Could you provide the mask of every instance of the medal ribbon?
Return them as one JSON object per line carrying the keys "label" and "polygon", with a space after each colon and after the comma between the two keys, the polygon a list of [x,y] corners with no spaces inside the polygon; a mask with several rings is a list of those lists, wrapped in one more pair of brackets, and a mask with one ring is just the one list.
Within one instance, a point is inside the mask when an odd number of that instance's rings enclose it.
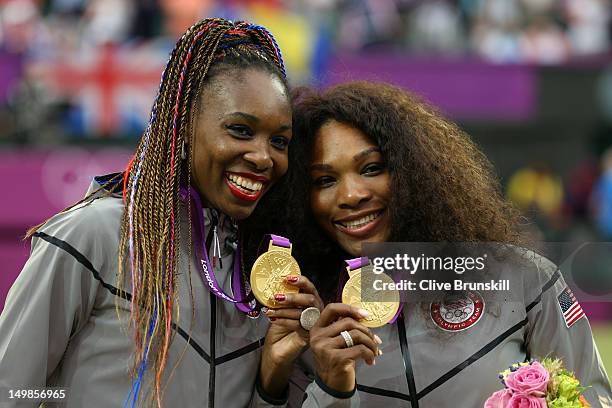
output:
{"label": "medal ribbon", "polygon": [[254,311],[256,307],[255,302],[251,302],[253,296],[247,295],[242,283],[241,275],[240,248],[240,241],[235,252],[232,279],[231,284],[233,292],[237,294],[235,298],[225,293],[217,281],[214,270],[209,258],[204,237],[205,237],[204,210],[198,193],[190,186],[188,192],[181,191],[183,196],[189,195],[190,201],[194,204],[196,217],[193,222],[193,226],[196,238],[195,247],[196,255],[200,260],[198,270],[202,279],[211,292],[216,296],[221,299],[235,304],[238,310],[247,313]]}
{"label": "medal ribbon", "polygon": [[[370,264],[370,261],[368,257],[359,257],[356,258],[345,260],[345,262],[350,271],[357,269],[362,268]],[[395,323],[402,311],[404,306],[404,302],[400,302],[398,310],[392,319],[387,323],[391,324]],[[339,285],[339,290],[338,292],[340,300],[341,298],[341,291],[346,283],[346,279]]]}
{"label": "medal ribbon", "polygon": [[272,234],[269,234],[270,238],[275,246],[285,247],[286,248],[290,248],[291,246],[290,240],[284,237]]}
{"label": "medal ribbon", "polygon": [[270,234],[266,234],[262,240],[258,252],[258,256],[268,251],[268,246],[271,239],[273,245],[286,248],[291,248],[291,243],[289,239],[278,235]]}

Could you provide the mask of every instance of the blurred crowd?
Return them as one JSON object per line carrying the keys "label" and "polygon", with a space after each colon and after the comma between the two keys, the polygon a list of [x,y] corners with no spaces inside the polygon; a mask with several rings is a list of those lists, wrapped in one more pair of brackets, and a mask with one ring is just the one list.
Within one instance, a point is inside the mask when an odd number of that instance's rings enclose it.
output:
{"label": "blurred crowd", "polygon": [[506,196],[535,224],[527,226],[537,241],[557,242],[612,241],[612,148],[608,148],[600,157],[589,156],[579,161],[563,176],[553,171],[544,160],[537,163],[530,163],[516,170],[509,178],[506,188]]}
{"label": "blurred crowd", "polygon": [[209,16],[251,20],[268,27],[280,43],[293,84],[317,82],[324,74],[328,61],[338,55],[374,51],[403,56],[434,56],[439,59],[474,58],[495,63],[560,64],[587,57],[607,63],[611,54],[611,0],[179,0],[0,0],[0,125],[5,130],[0,136],[0,140],[22,143],[42,143],[76,137],[107,136],[122,139],[139,136],[146,120],[161,70],[176,39],[196,20]]}
{"label": "blurred crowd", "polygon": [[40,54],[58,52],[62,50],[105,43],[150,40],[168,36],[174,39],[196,19],[208,16],[247,18],[267,13],[282,13],[325,33],[325,38],[335,50],[352,51],[372,47],[382,47],[414,53],[453,55],[474,54],[495,62],[529,62],[547,64],[560,63],[577,56],[604,54],[609,51],[611,34],[610,21],[611,0],[223,0],[1,0],[0,5],[0,44],[3,48]]}

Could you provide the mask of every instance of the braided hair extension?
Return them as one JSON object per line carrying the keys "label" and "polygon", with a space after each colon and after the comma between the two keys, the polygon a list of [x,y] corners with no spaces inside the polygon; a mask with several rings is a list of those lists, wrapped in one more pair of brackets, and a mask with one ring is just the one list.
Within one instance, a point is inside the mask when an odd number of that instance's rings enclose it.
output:
{"label": "braided hair extension", "polygon": [[[124,288],[126,275],[130,273],[132,293],[130,323],[134,338],[135,352],[132,372],[135,382],[129,397],[133,406],[137,404],[143,376],[148,364],[154,365],[154,386],[150,397],[161,407],[162,379],[172,338],[171,321],[179,317],[176,283],[182,242],[187,238],[189,255],[191,255],[191,210],[189,205],[181,206],[180,188],[190,184],[193,150],[193,137],[192,124],[200,106],[203,86],[214,76],[232,69],[263,69],[276,75],[288,89],[281,53],[272,36],[262,27],[243,22],[235,22],[216,18],[202,20],[190,28],[178,41],[165,68],[148,126],[124,175],[124,198],[126,206],[121,225],[117,283],[120,290]],[[189,229],[186,237],[182,235],[178,218],[182,207],[186,209]],[[181,146],[188,146],[186,160],[181,160]],[[192,323],[196,311],[192,308]]]}

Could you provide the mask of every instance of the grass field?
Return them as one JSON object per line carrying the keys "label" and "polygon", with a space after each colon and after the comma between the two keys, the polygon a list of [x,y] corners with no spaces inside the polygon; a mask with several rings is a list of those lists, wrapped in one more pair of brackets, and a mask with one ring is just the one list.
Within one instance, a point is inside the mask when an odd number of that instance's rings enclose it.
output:
{"label": "grass field", "polygon": [[593,332],[596,343],[609,376],[612,376],[612,323],[597,323],[593,322],[592,325]]}

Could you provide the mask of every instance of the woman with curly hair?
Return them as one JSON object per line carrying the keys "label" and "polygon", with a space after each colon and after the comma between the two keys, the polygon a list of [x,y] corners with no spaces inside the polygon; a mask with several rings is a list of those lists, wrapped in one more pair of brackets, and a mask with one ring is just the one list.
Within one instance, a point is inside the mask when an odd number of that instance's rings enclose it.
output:
{"label": "woman with curly hair", "polygon": [[[327,305],[310,333],[310,350],[302,356],[292,390],[306,406],[425,407],[482,407],[487,397],[501,387],[496,374],[516,362],[549,356],[560,357],[587,388],[584,395],[593,406],[610,406],[610,387],[586,318],[564,319],[560,297],[569,289],[552,262],[528,250],[518,250],[526,245],[519,229],[519,214],[503,198],[489,162],[464,132],[408,92],[386,84],[358,82],[335,86],[323,92],[301,91],[294,102],[294,143],[289,150],[292,157],[285,194],[295,230],[288,232],[295,244],[298,259],[305,274],[311,277]],[[362,258],[343,261],[362,256],[362,243],[403,242],[500,243],[517,255],[500,259],[518,261],[509,268],[514,291],[506,298],[487,304],[478,291],[442,291],[442,299],[429,303],[409,298],[388,325],[372,329],[365,325],[370,312],[337,302],[349,272],[363,266]],[[281,309],[266,312],[275,322],[296,316]],[[363,359],[368,365],[355,363]]]}
{"label": "woman with curly hair", "polygon": [[[292,362],[273,358],[292,354],[306,346],[306,337],[291,330],[275,330],[265,345],[266,362],[260,366],[261,346],[268,327],[266,319],[260,318],[247,288],[248,276],[263,225],[276,208],[260,208],[258,214],[253,214],[263,195],[268,193],[287,171],[292,122],[290,97],[281,54],[271,34],[262,26],[219,19],[207,19],[194,24],[178,41],[164,70],[148,126],[126,171],[96,179],[85,199],[31,230],[33,252],[9,293],[0,321],[0,390],[39,390],[29,402],[53,399],[68,407],[166,406],[176,404],[181,407],[268,405],[279,403],[271,379],[287,371]],[[306,306],[313,298],[311,284],[304,277],[297,286],[303,292],[292,297]],[[64,391],[41,396],[43,387],[62,387]],[[19,397],[8,401],[10,406],[23,406]],[[255,391],[258,372],[261,379]]]}

